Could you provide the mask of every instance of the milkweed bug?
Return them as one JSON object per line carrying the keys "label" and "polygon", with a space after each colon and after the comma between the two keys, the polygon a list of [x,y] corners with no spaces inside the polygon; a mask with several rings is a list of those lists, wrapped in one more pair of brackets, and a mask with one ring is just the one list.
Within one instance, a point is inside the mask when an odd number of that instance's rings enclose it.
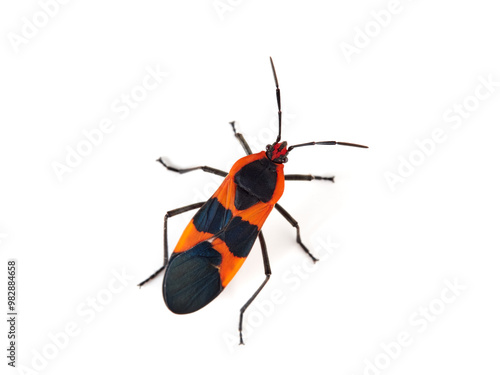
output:
{"label": "milkweed bug", "polygon": [[[265,240],[261,228],[274,207],[296,230],[296,241],[315,263],[317,260],[302,242],[298,223],[278,202],[283,193],[285,180],[305,181],[318,180],[334,181],[334,177],[326,177],[301,174],[284,174],[284,165],[288,160],[288,154],[296,148],[315,145],[338,145],[367,148],[367,146],[351,143],[332,141],[309,142],[288,146],[286,141],[281,142],[281,128],[282,116],[280,90],[272,57],[270,60],[275,82],[278,108],[278,133],[275,143],[267,146],[265,151],[253,154],[243,135],[237,132],[234,121],[230,123],[234,133],[247,155],[235,162],[229,173],[207,166],[200,166],[189,168],[177,168],[167,164],[162,158],[158,160],[166,169],[181,174],[197,170],[225,177],[222,183],[209,200],[168,211],[164,218],[164,259],[163,266],[141,283],[140,287],[157,276],[161,272],[166,269],[163,282],[163,296],[168,309],[177,314],[185,314],[194,312],[204,307],[220,294],[238,271],[258,238],[261,246],[265,275],[264,281],[240,310],[239,329],[240,344],[244,343],[242,334],[243,314],[269,280],[271,271]],[[199,209],[187,226],[169,260],[167,238],[167,222],[169,218],[194,209]]]}

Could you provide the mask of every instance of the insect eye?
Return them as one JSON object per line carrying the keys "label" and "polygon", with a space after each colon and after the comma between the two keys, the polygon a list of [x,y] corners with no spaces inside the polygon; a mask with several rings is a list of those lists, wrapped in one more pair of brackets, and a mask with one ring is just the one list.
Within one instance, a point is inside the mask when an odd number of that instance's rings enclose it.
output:
{"label": "insect eye", "polygon": [[272,147],[271,146],[269,143],[266,147],[266,150],[268,150]]}
{"label": "insect eye", "polygon": [[284,163],[288,162],[288,158],[286,156],[283,160]]}

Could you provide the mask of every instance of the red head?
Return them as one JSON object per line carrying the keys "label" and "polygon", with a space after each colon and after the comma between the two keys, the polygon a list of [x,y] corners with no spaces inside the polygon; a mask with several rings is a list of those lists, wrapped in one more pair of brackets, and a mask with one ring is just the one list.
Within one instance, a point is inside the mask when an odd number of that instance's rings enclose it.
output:
{"label": "red head", "polygon": [[275,142],[271,145],[267,145],[266,148],[266,155],[269,159],[275,163],[281,164],[282,163],[286,163],[288,160],[287,156],[289,151],[287,148],[287,142],[285,141],[283,142]]}

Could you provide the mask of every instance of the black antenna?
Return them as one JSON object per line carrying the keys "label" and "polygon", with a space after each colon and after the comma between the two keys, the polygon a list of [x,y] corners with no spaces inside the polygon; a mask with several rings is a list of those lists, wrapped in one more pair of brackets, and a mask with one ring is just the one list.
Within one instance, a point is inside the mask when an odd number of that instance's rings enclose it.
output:
{"label": "black antenna", "polygon": [[355,147],[364,148],[368,148],[368,146],[361,145],[357,144],[344,142],[330,141],[324,141],[316,142],[312,141],[314,142],[310,142],[294,145],[288,147],[288,152],[289,152],[293,149],[299,147],[317,145],[339,145]]}
{"label": "black antenna", "polygon": [[281,138],[281,127],[282,119],[281,102],[280,91],[276,72],[272,58],[273,57],[270,57],[270,61],[272,66],[273,73],[276,87],[276,93],[278,108],[279,129],[278,134],[276,141],[277,142],[279,142]]}

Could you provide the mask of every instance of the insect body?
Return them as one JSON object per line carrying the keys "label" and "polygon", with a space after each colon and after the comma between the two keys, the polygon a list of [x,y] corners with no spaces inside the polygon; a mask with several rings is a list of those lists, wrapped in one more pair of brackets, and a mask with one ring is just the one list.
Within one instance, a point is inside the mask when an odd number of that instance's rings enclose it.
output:
{"label": "insect body", "polygon": [[[285,180],[309,181],[318,179],[333,181],[333,177],[326,177],[307,175],[284,175],[284,165],[288,160],[288,155],[294,148],[315,145],[341,145],[367,148],[361,145],[334,141],[311,142],[288,146],[286,142],[281,142],[281,105],[280,90],[272,58],[271,63],[275,80],[278,109],[279,129],[276,141],[264,151],[253,154],[243,136],[236,132],[234,122],[231,123],[235,135],[248,155],[236,161],[229,173],[211,167],[203,166],[181,169],[170,166],[161,157],[158,161],[169,170],[180,173],[184,173],[200,170],[225,177],[224,181],[208,201],[196,203],[167,212],[164,223],[164,265],[149,278],[141,283],[140,287],[166,269],[163,284],[163,294],[166,305],[173,313],[182,314],[194,312],[205,306],[220,294],[240,268],[258,237],[261,246],[266,278],[245,305],[241,308],[239,326],[240,344],[243,344],[242,331],[243,314],[270,278],[271,272],[265,241],[261,228],[271,211],[276,208],[297,231],[297,241],[313,261],[317,260],[301,242],[299,225],[288,212],[277,203],[283,193]],[[187,226],[169,260],[167,241],[167,224],[168,218],[199,207],[199,209]]]}
{"label": "insect body", "polygon": [[239,269],[248,255],[266,219],[281,196],[284,189],[283,165],[274,163],[265,156],[265,152],[247,156],[237,161],[216,192],[200,209],[189,223],[172,254],[164,279],[164,299],[170,310],[181,314],[193,312],[203,307],[215,298],[227,285]]}

